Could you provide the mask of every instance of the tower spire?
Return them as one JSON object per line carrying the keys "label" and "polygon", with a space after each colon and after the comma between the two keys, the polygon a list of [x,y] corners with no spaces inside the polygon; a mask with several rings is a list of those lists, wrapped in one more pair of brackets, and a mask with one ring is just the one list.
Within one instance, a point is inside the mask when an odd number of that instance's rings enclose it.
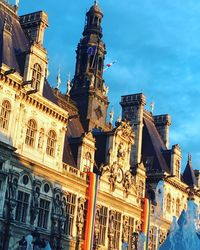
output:
{"label": "tower spire", "polygon": [[103,14],[98,4],[98,0],[95,0],[94,3],[86,14],[86,20],[82,38],[79,43],[77,49],[77,57],[75,73],[72,87],[70,93],[71,98],[76,102],[79,109],[80,115],[86,130],[90,130],[95,127],[99,127],[104,128],[106,125],[106,118],[108,105],[108,101],[107,96],[108,88],[105,89],[103,74],[104,62],[106,51],[105,45],[102,39],[102,29],[101,25]]}

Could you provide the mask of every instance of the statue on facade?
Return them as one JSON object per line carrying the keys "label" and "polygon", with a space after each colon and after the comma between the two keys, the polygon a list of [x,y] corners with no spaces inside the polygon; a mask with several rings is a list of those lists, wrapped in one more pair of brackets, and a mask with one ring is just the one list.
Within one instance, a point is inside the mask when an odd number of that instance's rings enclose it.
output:
{"label": "statue on facade", "polygon": [[53,204],[53,213],[57,215],[61,215],[62,214],[61,205],[60,196],[57,194],[54,199]]}
{"label": "statue on facade", "polygon": [[122,143],[120,143],[118,147],[117,157],[120,159],[124,159],[126,154],[125,147],[124,149],[124,144]]}
{"label": "statue on facade", "polygon": [[82,232],[84,224],[84,201],[86,201],[82,198],[79,198],[78,208],[77,221],[76,226],[77,224],[77,233],[78,237],[81,237],[82,236]]}
{"label": "statue on facade", "polygon": [[112,124],[114,117],[114,111],[112,109],[109,114],[110,118],[110,119],[109,123]]}
{"label": "statue on facade", "polygon": [[99,239],[100,227],[100,208],[97,204],[95,219],[95,223],[94,236],[94,248],[96,249],[100,248],[98,246]]}
{"label": "statue on facade", "polygon": [[126,196],[128,196],[128,193],[130,188],[132,184],[132,176],[130,171],[129,170],[127,171],[126,172],[124,176],[123,185]]}
{"label": "statue on facade", "polygon": [[114,213],[113,215],[112,210],[109,218],[108,236],[109,240],[109,249],[113,249],[114,247],[114,238],[115,230],[115,226]]}
{"label": "statue on facade", "polygon": [[66,217],[66,214],[67,210],[66,212],[67,208],[67,204],[66,199],[65,197],[62,198],[61,207],[61,212],[62,216]]}
{"label": "statue on facade", "polygon": [[123,226],[122,235],[122,241],[123,243],[127,243],[128,241],[128,219],[126,215],[124,218]]}
{"label": "statue on facade", "polygon": [[118,164],[114,163],[111,167],[110,170],[110,174],[109,179],[108,179],[110,183],[111,191],[114,191],[115,190],[115,186],[116,184],[117,178]]}
{"label": "statue on facade", "polygon": [[40,192],[39,188],[35,188],[37,189],[33,191],[32,200],[31,199],[30,215],[30,221],[31,225],[33,225],[36,218],[39,212],[39,200]]}
{"label": "statue on facade", "polygon": [[16,200],[16,196],[18,184],[18,182],[17,178],[14,178],[13,181],[9,182],[9,199]]}

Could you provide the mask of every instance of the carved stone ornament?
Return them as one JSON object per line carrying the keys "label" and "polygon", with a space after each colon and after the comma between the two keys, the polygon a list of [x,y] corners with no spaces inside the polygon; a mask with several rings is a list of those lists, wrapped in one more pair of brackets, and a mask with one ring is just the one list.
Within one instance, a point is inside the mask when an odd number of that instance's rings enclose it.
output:
{"label": "carved stone ornament", "polygon": [[81,197],[78,200],[77,218],[76,224],[77,226],[77,236],[80,237],[82,236],[82,232],[84,224],[84,207],[85,199]]}
{"label": "carved stone ornament", "polygon": [[117,163],[115,162],[110,168],[110,174],[108,179],[110,183],[111,191],[114,191],[116,186],[117,179],[118,173],[118,169],[119,167]]}
{"label": "carved stone ornament", "polygon": [[123,218],[123,224],[122,237],[122,241],[123,243],[127,243],[128,241],[129,230],[128,229],[128,218],[129,217],[125,216]]}
{"label": "carved stone ornament", "polygon": [[130,170],[126,171],[126,174],[125,172],[123,183],[124,191],[126,195],[127,197],[129,193],[129,191],[130,187],[131,188],[133,181],[132,175],[130,171],[128,171]]}
{"label": "carved stone ornament", "polygon": [[113,249],[114,247],[114,243],[115,227],[115,211],[111,210],[110,212],[109,219],[108,236],[109,240],[109,249]]}
{"label": "carved stone ornament", "polygon": [[131,144],[134,144],[134,141],[135,135],[132,129],[131,125],[128,121],[124,120],[126,121],[120,121],[116,122],[116,126],[117,126],[115,134],[118,135],[123,138]]}

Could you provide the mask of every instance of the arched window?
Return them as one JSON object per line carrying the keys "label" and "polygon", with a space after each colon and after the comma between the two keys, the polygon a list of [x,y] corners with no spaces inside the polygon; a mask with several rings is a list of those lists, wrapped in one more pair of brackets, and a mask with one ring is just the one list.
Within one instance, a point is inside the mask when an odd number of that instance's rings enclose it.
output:
{"label": "arched window", "polygon": [[138,193],[139,197],[143,197],[144,189],[144,185],[143,181],[140,180],[139,182],[138,189]]}
{"label": "arched window", "polygon": [[35,63],[33,67],[32,76],[32,82],[31,86],[34,90],[38,90],[39,88],[39,87],[41,80],[42,73],[41,66],[37,63]]}
{"label": "arched window", "polygon": [[97,28],[98,24],[98,18],[99,17],[95,16],[94,20],[94,24]]}
{"label": "arched window", "polygon": [[32,119],[28,121],[26,133],[25,144],[29,145],[30,146],[34,147],[36,134],[37,130],[37,125],[35,121],[35,120]]}
{"label": "arched window", "polygon": [[4,128],[2,129],[8,130],[10,115],[11,109],[11,105],[9,101],[6,100],[2,102],[2,106],[0,116],[0,128]]}
{"label": "arched window", "polygon": [[177,198],[176,203],[176,216],[178,217],[180,213],[180,200],[181,199]]}
{"label": "arched window", "polygon": [[168,192],[166,202],[166,208],[167,212],[171,212],[171,196]]}
{"label": "arched window", "polygon": [[55,155],[56,143],[56,135],[55,131],[51,130],[50,130],[48,134],[47,142],[47,146],[46,151],[48,155],[53,156]]}

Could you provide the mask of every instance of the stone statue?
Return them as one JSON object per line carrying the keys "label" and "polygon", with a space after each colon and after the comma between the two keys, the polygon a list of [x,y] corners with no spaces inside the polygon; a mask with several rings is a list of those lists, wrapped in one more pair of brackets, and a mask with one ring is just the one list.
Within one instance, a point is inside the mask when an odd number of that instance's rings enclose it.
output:
{"label": "stone statue", "polygon": [[114,247],[114,240],[115,226],[114,215],[115,214],[111,213],[109,219],[108,235],[109,241],[109,249],[113,249]]}
{"label": "stone statue", "polygon": [[82,231],[84,224],[84,202],[83,198],[79,198],[78,210],[77,221],[77,234],[80,238],[82,235]]}
{"label": "stone statue", "polygon": [[112,109],[109,114],[110,118],[110,119],[109,123],[112,124],[114,116],[114,111]]}
{"label": "stone statue", "polygon": [[114,191],[115,189],[116,182],[117,178],[117,174],[118,166],[115,162],[111,167],[110,170],[110,174],[109,179],[108,179],[110,183],[111,191]]}
{"label": "stone statue", "polygon": [[65,196],[64,198],[63,196],[61,204],[62,216],[66,217],[67,204]]}
{"label": "stone statue", "polygon": [[15,200],[16,200],[16,194],[18,185],[18,181],[15,177],[12,183],[11,181],[9,184],[9,198]]}
{"label": "stone statue", "polygon": [[67,93],[68,97],[70,95],[71,85],[70,77],[67,82]]}
{"label": "stone statue", "polygon": [[118,148],[117,157],[123,159],[125,158],[125,154],[126,154],[123,143],[120,143]]}
{"label": "stone statue", "polygon": [[131,171],[126,171],[124,178],[123,185],[126,195],[127,196],[128,196],[128,192],[132,184],[132,176],[130,172]]}
{"label": "stone statue", "polygon": [[123,224],[122,238],[122,242],[125,243],[129,242],[128,241],[128,218],[125,218]]}
{"label": "stone statue", "polygon": [[30,223],[33,225],[36,218],[39,212],[39,199],[40,193],[39,189],[35,188],[37,189],[33,191],[33,194],[31,202],[30,215]]}
{"label": "stone statue", "polygon": [[57,215],[61,215],[62,211],[61,210],[61,206],[60,195],[59,197],[58,193],[54,199],[53,206],[53,212]]}

